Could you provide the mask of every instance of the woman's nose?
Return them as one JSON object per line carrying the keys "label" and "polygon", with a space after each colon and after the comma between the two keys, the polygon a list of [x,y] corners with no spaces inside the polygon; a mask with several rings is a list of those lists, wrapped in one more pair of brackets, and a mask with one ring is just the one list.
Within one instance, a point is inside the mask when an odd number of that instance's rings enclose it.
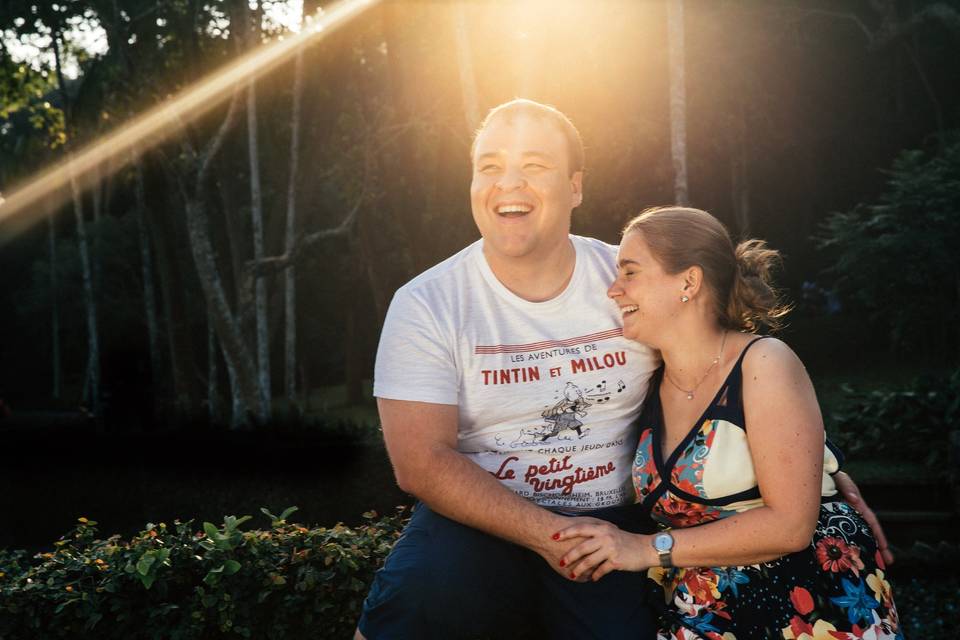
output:
{"label": "woman's nose", "polygon": [[619,279],[616,279],[610,286],[607,291],[607,296],[612,299],[616,298],[623,294],[622,288],[621,288],[619,283]]}

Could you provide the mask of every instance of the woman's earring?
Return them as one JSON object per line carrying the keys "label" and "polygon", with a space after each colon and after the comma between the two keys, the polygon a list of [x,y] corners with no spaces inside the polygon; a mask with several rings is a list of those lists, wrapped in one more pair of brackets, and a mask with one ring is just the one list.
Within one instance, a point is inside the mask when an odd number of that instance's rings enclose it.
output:
{"label": "woman's earring", "polygon": [[681,302],[685,303],[689,301],[689,297],[685,295],[682,295],[680,299],[681,301]]}

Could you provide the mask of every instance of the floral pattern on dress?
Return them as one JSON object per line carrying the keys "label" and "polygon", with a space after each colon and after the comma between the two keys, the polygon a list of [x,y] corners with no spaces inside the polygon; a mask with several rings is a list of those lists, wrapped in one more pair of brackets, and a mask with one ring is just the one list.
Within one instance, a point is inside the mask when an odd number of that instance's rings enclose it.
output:
{"label": "floral pattern on dress", "polygon": [[[884,563],[868,525],[856,511],[846,503],[828,498],[821,506],[813,538],[807,549],[768,562],[745,566],[674,568],[651,567],[646,575],[661,588],[667,605],[658,634],[658,640],[744,640],[778,638],[786,640],[900,640],[904,638]],[[737,424],[712,417],[709,406],[699,426],[694,426],[683,450],[661,465],[668,484],[663,486],[655,457],[662,416],[643,414],[652,426],[642,430],[632,474],[639,501],[657,496],[651,507],[651,517],[665,527],[680,528],[699,525],[737,514],[737,510],[723,502],[724,496],[707,495],[703,485],[704,469],[721,422],[739,429]],[[726,384],[739,373],[739,362],[731,372]],[[721,394],[735,400],[739,393]],[[659,390],[652,388],[650,394],[656,399]]]}
{"label": "floral pattern on dress", "polygon": [[641,432],[638,446],[632,468],[632,475],[636,498],[637,502],[643,502],[653,489],[660,481],[652,453],[653,449],[652,441],[653,437],[653,430],[649,428]]}

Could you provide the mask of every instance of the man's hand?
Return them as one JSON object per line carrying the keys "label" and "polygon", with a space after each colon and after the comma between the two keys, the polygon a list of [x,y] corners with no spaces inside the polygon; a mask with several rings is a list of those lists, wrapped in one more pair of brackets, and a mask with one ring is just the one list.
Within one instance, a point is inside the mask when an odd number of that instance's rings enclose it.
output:
{"label": "man's hand", "polygon": [[889,565],[895,561],[895,557],[889,549],[888,543],[877,516],[862,498],[857,486],[849,475],[841,471],[832,476],[836,485],[846,502],[859,512],[870,527],[877,542],[878,548],[885,563]]}
{"label": "man's hand", "polygon": [[570,526],[559,532],[556,538],[560,544],[573,540],[576,544],[565,553],[559,562],[559,566],[569,568],[568,577],[579,581],[587,579],[595,581],[614,570],[642,571],[650,566],[649,559],[645,557],[644,551],[650,548],[644,542],[644,536],[625,532],[609,522],[589,517],[579,517],[572,520]]}
{"label": "man's hand", "polygon": [[583,540],[576,538],[570,538],[566,540],[561,540],[561,532],[575,522],[582,518],[572,518],[553,514],[550,531],[543,536],[542,544],[538,544],[531,547],[551,568],[565,578],[572,579],[578,582],[587,582],[590,578],[590,572],[579,575],[575,578],[571,578],[569,564],[563,560],[564,556],[577,546]]}

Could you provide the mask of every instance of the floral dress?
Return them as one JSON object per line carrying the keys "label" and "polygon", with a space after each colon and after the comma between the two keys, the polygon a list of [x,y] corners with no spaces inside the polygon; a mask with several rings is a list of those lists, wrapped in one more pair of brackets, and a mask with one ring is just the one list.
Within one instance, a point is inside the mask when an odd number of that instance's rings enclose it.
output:
{"label": "floral dress", "polygon": [[[749,640],[772,639],[817,640],[903,638],[883,561],[867,524],[855,510],[840,499],[831,475],[839,470],[839,454],[829,443],[825,443],[820,515],[810,547],[772,561],[746,566],[649,569],[648,574],[662,589],[667,603],[658,638],[664,640]],[[741,361],[755,339],[746,347],[712,402],[669,458],[661,459],[662,415],[658,394],[663,371],[656,373],[641,419],[641,434],[632,472],[638,500],[662,528],[681,528],[703,524],[763,505],[750,456],[741,398]]]}

